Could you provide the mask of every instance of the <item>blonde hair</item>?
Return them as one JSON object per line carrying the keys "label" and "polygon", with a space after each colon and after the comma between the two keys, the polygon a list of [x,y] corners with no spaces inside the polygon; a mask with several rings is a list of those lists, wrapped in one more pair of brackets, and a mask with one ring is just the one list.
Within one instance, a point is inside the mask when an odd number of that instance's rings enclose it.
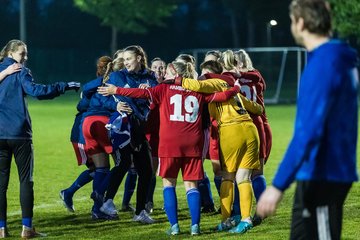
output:
{"label": "blonde hair", "polygon": [[[235,57],[236,57],[238,62],[239,70],[246,71],[253,71],[254,69],[252,61],[248,54],[245,50],[241,49],[235,52]],[[242,66],[239,66],[240,65]]]}
{"label": "blonde hair", "polygon": [[189,62],[177,61],[174,61],[168,65],[174,67],[170,69],[177,71],[174,73],[177,73],[182,76],[188,78],[194,78],[194,72],[195,72],[193,64]]}
{"label": "blonde hair", "polygon": [[232,50],[227,50],[221,54],[220,62],[222,63],[224,69],[228,71],[234,71],[236,68],[237,62],[235,58],[234,53]]}
{"label": "blonde hair", "polygon": [[9,52],[16,52],[20,46],[22,46],[26,47],[26,44],[20,40],[14,39],[15,40],[10,40],[3,48],[0,53],[0,61],[1,63],[4,59],[4,58],[8,56]]}

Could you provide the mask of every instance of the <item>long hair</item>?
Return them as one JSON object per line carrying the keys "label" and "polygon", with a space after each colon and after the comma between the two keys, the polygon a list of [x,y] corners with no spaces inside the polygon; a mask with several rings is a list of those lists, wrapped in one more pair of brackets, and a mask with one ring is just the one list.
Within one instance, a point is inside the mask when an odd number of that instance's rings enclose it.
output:
{"label": "long hair", "polygon": [[133,46],[129,46],[124,49],[124,52],[128,51],[132,52],[136,56],[141,56],[140,65],[141,63],[142,68],[149,69],[148,64],[147,56],[145,52],[141,46],[135,45],[131,45]]}
{"label": "long hair", "polygon": [[109,74],[113,71],[113,66],[112,59],[108,56],[101,56],[97,61],[97,69],[96,74],[98,77],[103,76],[103,81],[101,82],[105,83],[107,82],[109,78]]}
{"label": "long hair", "polygon": [[9,52],[16,52],[20,46],[25,46],[26,48],[26,44],[20,40],[14,39],[15,40],[10,40],[3,48],[0,53],[0,61],[1,63],[4,59],[4,58],[8,56]]}
{"label": "long hair", "polygon": [[[253,71],[254,69],[252,61],[248,54],[245,50],[241,49],[235,52],[234,53],[237,60],[238,65],[240,69],[238,70],[244,71],[242,70],[249,71]],[[239,66],[240,65],[242,66]]]}
{"label": "long hair", "polygon": [[230,71],[234,71],[236,68],[237,62],[235,58],[234,53],[232,50],[227,50],[221,54],[223,55],[221,56],[220,61],[223,65],[224,70]]}
{"label": "long hair", "polygon": [[187,63],[180,61],[173,61],[173,62],[169,64],[174,74],[178,73],[180,75],[187,78],[194,78],[194,66],[189,62],[185,62]]}

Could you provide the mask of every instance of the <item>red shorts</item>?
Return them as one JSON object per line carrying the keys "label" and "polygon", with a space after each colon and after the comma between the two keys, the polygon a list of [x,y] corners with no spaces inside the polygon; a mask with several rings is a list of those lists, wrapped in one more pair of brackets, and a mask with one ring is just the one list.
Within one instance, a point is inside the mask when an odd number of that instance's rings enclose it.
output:
{"label": "red shorts", "polygon": [[257,129],[259,136],[260,143],[259,150],[259,158],[261,159],[265,159],[266,157],[266,139],[265,134],[264,125],[263,121],[260,116],[256,116],[252,115],[252,119]]}
{"label": "red shorts", "polygon": [[77,162],[79,166],[85,164],[88,160],[88,158],[84,148],[84,145],[80,143],[72,142],[73,147],[77,160]]}
{"label": "red shorts", "polygon": [[108,154],[112,153],[113,149],[109,138],[108,131],[105,127],[109,120],[109,117],[105,116],[89,116],[84,119],[83,126],[83,133],[85,140],[85,150],[88,156],[95,154],[102,153],[104,152]]}
{"label": "red shorts", "polygon": [[169,158],[159,157],[159,175],[163,178],[177,178],[180,168],[182,173],[183,180],[188,181],[195,181],[200,180],[204,178],[204,174],[203,163],[201,157],[181,157]]}
{"label": "red shorts", "polygon": [[219,160],[219,138],[218,129],[217,125],[214,125],[214,122],[210,127],[210,134],[209,151],[209,156],[211,160]]}
{"label": "red shorts", "polygon": [[265,150],[266,154],[264,163],[265,162],[266,163],[269,157],[271,151],[272,145],[272,133],[269,123],[266,121],[264,121],[264,126],[266,146],[266,152]]}

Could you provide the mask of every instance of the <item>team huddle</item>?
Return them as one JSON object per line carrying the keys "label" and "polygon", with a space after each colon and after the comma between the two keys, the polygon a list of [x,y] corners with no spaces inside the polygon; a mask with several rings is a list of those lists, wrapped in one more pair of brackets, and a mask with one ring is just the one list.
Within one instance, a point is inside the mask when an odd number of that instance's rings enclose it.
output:
{"label": "team huddle", "polygon": [[[265,81],[259,72],[253,68],[251,60],[245,50],[220,52],[215,50],[208,52],[201,66],[200,77],[195,70],[195,58],[187,54],[181,54],[172,62],[166,65],[160,58],[154,58],[149,69],[145,51],[139,46],[130,46],[116,52],[113,59],[107,56],[99,57],[97,67],[97,78],[82,86],[82,97],[77,106],[78,112],[74,122],[71,137],[79,165],[86,164],[88,169],[82,173],[70,187],[61,191],[60,196],[69,211],[74,211],[72,197],[79,188],[93,180],[93,191],[90,195],[94,202],[91,212],[93,219],[118,219],[118,212],[113,200],[125,175],[132,176],[132,168],[138,176],[138,180],[133,221],[148,224],[155,223],[151,215],[153,208],[153,197],[156,179],[155,172],[162,178],[163,186],[164,208],[170,224],[169,235],[176,235],[180,233],[177,211],[176,182],[179,171],[182,172],[191,219],[190,235],[200,234],[200,213],[215,211],[214,202],[209,191],[210,182],[203,168],[203,160],[211,159],[214,172],[214,181],[220,197],[221,222],[215,227],[219,231],[229,231],[235,233],[244,233],[263,220],[257,216],[251,216],[253,188],[256,200],[265,189],[266,184],[262,169],[269,155],[271,147],[271,132],[264,109],[263,93],[265,89]],[[124,199],[121,209],[130,209],[129,200]],[[110,169],[110,154],[114,161],[114,167]]]}

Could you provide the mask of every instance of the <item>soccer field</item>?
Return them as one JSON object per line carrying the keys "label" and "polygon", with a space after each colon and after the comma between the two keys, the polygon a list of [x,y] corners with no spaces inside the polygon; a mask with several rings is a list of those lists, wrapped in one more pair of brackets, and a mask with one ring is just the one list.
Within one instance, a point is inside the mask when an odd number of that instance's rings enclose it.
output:
{"label": "soccer field", "polygon": [[[38,231],[48,234],[47,239],[169,239],[165,232],[170,227],[163,209],[161,179],[157,179],[153,217],[157,222],[152,225],[142,225],[131,221],[132,217],[128,212],[120,212],[120,220],[114,221],[93,221],[90,217],[92,202],[90,198],[91,188],[91,183],[79,190],[74,197],[75,214],[68,213],[59,199],[59,191],[69,186],[81,171],[85,170],[85,166],[77,167],[75,156],[69,138],[72,125],[76,111],[77,99],[73,96],[47,101],[29,100],[29,107],[33,125],[33,135],[35,150],[35,168],[34,172],[35,194],[34,224]],[[289,239],[289,234],[292,200],[294,184],[286,193],[276,216],[266,219],[263,224],[240,236],[227,233],[218,233],[211,230],[219,223],[220,215],[216,214],[203,214],[201,220],[202,235],[194,237],[199,239]],[[267,106],[267,113],[273,132],[273,146],[270,158],[265,168],[265,175],[269,184],[292,136],[295,111],[295,106],[291,105]],[[342,239],[360,239],[360,184],[354,184],[345,204]],[[21,215],[19,203],[19,187],[15,164],[13,162],[8,194],[8,226],[11,238],[18,239],[21,231]],[[179,179],[177,191],[179,210],[179,221],[181,232],[180,236],[170,237],[174,239],[188,239],[192,238],[189,233],[190,221],[184,187]],[[115,204],[120,207],[123,193],[123,182],[114,200]],[[205,168],[211,181],[213,177],[210,161],[205,161]],[[212,182],[212,190],[215,202],[218,208],[220,202],[215,187]],[[135,194],[132,199],[133,206],[136,199]]]}

